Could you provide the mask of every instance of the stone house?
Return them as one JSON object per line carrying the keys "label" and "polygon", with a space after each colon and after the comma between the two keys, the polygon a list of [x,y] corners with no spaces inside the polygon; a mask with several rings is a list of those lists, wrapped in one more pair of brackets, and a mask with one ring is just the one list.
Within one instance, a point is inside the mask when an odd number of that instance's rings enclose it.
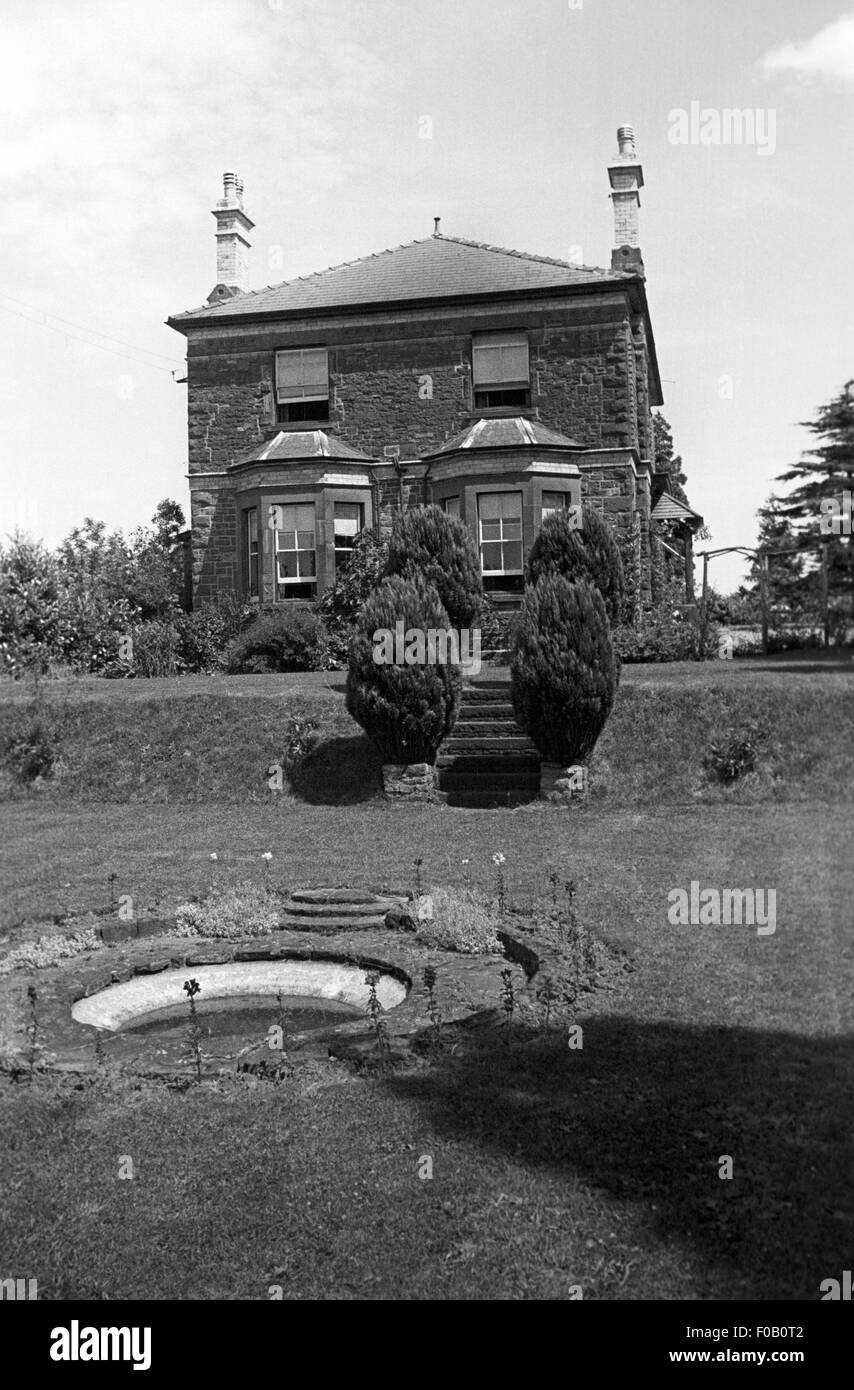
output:
{"label": "stone house", "polygon": [[223,198],[216,205],[217,282],[205,305],[167,320],[186,337],[193,603],[229,590],[266,603],[309,599],[329,585],[362,527],[390,526],[395,510],[433,501],[467,521],[479,543],[485,587],[498,605],[518,605],[526,553],[545,514],[586,501],[598,507],[618,532],[624,556],[633,564],[640,601],[650,600],[655,505],[665,508],[670,550],[681,545],[689,585],[691,537],[702,519],[691,512],[670,515],[664,482],[655,475],[651,412],[662,396],[639,241],[638,213],[643,176],[630,126],[619,128],[619,152],[609,168],[615,232],[610,268],[597,269],[457,238],[438,230],[427,238],[265,289],[248,290],[249,220],[239,179],[225,173]]}

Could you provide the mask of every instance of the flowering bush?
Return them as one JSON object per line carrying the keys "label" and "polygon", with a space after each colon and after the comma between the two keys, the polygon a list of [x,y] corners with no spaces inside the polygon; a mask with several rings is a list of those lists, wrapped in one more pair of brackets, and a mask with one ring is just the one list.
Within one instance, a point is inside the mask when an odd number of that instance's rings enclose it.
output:
{"label": "flowering bush", "polygon": [[270,934],[278,928],[278,909],[275,899],[267,890],[247,881],[230,887],[214,888],[203,902],[181,904],[177,910],[177,934],[182,937],[204,937],[237,940],[247,937],[256,937]]}
{"label": "flowering bush", "polygon": [[103,944],[94,928],[86,928],[68,936],[42,936],[35,942],[24,943],[12,949],[0,962],[0,975],[19,969],[40,969],[52,967],[61,961],[98,948]]}
{"label": "flowering bush", "polygon": [[432,891],[433,918],[419,924],[418,935],[420,940],[438,948],[469,954],[501,953],[502,949],[496,931],[499,923],[490,903],[482,894],[469,889],[441,888]]}

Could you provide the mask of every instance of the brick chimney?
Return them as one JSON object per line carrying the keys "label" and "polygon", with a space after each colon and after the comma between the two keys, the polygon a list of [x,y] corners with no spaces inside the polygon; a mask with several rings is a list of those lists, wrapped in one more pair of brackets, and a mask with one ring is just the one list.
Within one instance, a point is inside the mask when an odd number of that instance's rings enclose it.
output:
{"label": "brick chimney", "polygon": [[640,250],[639,227],[640,190],[644,185],[643,172],[635,147],[633,126],[623,125],[617,129],[618,154],[608,169],[614,212],[614,247],[611,258],[611,265],[613,270],[631,270],[643,274],[643,262]]}
{"label": "brick chimney", "polygon": [[223,197],[212,211],[217,221],[216,239],[217,249],[217,284],[208,297],[209,304],[248,291],[248,255],[250,244],[247,234],[253,229],[254,224],[245,213],[243,207],[243,182],[230,172],[223,174]]}

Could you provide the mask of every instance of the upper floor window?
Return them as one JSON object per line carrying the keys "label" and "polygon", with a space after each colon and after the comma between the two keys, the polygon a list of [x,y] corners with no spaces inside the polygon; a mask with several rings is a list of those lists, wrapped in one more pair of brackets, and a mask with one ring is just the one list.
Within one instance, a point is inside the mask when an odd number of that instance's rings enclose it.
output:
{"label": "upper floor window", "polygon": [[329,420],[328,352],[325,348],[277,350],[275,360],[277,421],[283,423],[312,420]]}
{"label": "upper floor window", "polygon": [[273,507],[274,521],[277,598],[306,598],[314,596],[316,585],[315,505],[311,503],[278,504]]}
{"label": "upper floor window", "polygon": [[356,537],[362,531],[364,524],[364,507],[362,503],[346,502],[334,502],[334,536],[335,570],[336,574],[342,572],[349,562]]}
{"label": "upper floor window", "polygon": [[257,508],[251,508],[244,512],[245,521],[246,591],[249,597],[259,597],[259,546],[258,513]]}
{"label": "upper floor window", "polygon": [[530,404],[530,371],[527,333],[521,332],[504,332],[476,335],[472,343],[472,367],[475,407],[482,408],[505,406],[526,406]]}
{"label": "upper floor window", "polygon": [[479,534],[482,572],[484,576],[517,576],[523,574],[522,535],[522,494],[514,492],[479,494],[478,501]]}

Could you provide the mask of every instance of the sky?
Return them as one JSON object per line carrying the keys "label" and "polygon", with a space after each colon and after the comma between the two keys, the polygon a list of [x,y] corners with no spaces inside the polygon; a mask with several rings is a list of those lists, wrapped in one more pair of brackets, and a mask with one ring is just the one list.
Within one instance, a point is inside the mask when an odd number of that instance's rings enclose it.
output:
{"label": "sky", "polygon": [[[609,266],[613,224],[607,173],[620,123],[633,123],[644,172],[640,237],[668,418],[688,477],[687,493],[711,529],[711,548],[755,542],[755,510],[812,441],[803,424],[853,376],[851,248],[854,219],[854,13],[822,0],[515,0],[145,0],[2,0],[3,41],[0,61],[0,536],[20,527],[54,545],[88,515],[125,530],[147,522],[166,495],[188,506],[183,338],[165,325],[166,316],[203,303],[215,282],[214,208],[226,169],[242,177],[252,232],[250,288],[258,288],[432,234],[436,214],[444,233],[591,265]],[[756,138],[739,144],[707,114],[689,122],[695,112],[752,111]],[[710,570],[716,589],[729,593],[743,577],[743,560],[724,556]]]}

